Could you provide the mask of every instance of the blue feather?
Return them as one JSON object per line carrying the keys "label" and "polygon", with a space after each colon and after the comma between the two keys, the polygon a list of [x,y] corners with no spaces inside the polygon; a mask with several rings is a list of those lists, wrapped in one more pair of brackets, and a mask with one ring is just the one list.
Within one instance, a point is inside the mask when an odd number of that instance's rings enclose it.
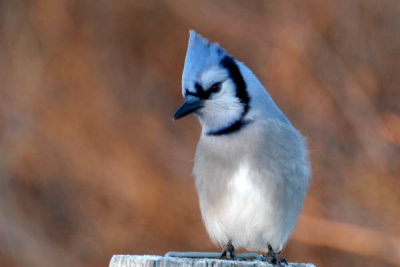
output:
{"label": "blue feather", "polygon": [[182,94],[185,98],[185,91],[188,90],[194,93],[195,89],[195,84],[199,77],[198,77],[203,70],[209,66],[214,65],[220,63],[223,58],[229,55],[224,49],[220,47],[218,43],[212,43],[207,40],[193,30],[190,30],[189,33],[190,34],[182,78]]}

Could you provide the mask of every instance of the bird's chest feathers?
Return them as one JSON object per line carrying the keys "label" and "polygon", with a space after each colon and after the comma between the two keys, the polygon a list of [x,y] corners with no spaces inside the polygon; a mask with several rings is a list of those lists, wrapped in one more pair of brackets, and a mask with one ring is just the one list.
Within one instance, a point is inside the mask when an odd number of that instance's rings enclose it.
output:
{"label": "bird's chest feathers", "polygon": [[265,204],[265,195],[261,186],[262,185],[257,185],[258,175],[246,162],[244,162],[237,164],[233,164],[229,166],[230,170],[225,169],[225,171],[219,170],[212,174],[209,172],[207,177],[203,177],[203,182],[200,186],[204,188],[198,188],[202,211],[205,212],[216,215],[223,221],[222,217],[239,219],[244,218],[248,215],[247,213],[257,212],[258,206],[259,205]]}
{"label": "bird's chest feathers", "polygon": [[257,185],[257,181],[260,177],[259,170],[255,169],[249,164],[250,156],[248,152],[243,150],[242,145],[234,138],[230,138],[223,142],[211,142],[204,140],[199,144],[196,155],[194,171],[200,202],[203,198],[212,203],[215,208],[219,204],[224,205],[229,202],[239,206],[258,199],[261,197],[261,190]]}
{"label": "bird's chest feathers", "polygon": [[[243,162],[236,167],[229,177],[221,177],[225,184],[221,184],[216,193],[218,193],[216,198],[202,197],[202,192],[199,192],[201,210],[206,227],[212,239],[220,243],[224,243],[231,239],[244,245],[250,239],[254,238],[255,229],[260,228],[263,222],[265,222],[264,218],[258,213],[265,208],[266,204],[265,195],[255,179],[253,179],[256,174],[247,163]],[[241,233],[236,238],[235,233]],[[219,177],[213,177],[215,180]]]}
{"label": "bird's chest feathers", "polygon": [[262,203],[263,195],[260,186],[257,186],[255,177],[257,174],[252,171],[250,167],[247,163],[241,163],[233,174],[228,181],[227,186],[228,193],[222,204],[224,209],[226,213],[233,215],[240,216],[245,216],[245,213],[254,206],[257,206],[257,203]]}

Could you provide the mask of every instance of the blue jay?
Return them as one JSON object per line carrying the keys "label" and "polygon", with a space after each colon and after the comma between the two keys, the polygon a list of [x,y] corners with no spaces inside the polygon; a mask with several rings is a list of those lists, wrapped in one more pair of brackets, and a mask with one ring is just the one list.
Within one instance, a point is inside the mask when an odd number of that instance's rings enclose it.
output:
{"label": "blue jay", "polygon": [[274,263],[286,262],[275,255],[282,250],[293,230],[307,191],[311,171],[305,141],[277,106],[257,78],[243,63],[238,61],[217,44],[210,42],[191,29],[182,78],[182,93],[185,100],[173,116],[175,120],[190,114],[196,115],[202,125],[202,132],[196,150],[193,173],[198,196],[202,219],[212,241],[221,245],[224,249],[220,257],[235,258],[234,248],[244,248],[251,251],[260,251],[264,253],[267,260]]}

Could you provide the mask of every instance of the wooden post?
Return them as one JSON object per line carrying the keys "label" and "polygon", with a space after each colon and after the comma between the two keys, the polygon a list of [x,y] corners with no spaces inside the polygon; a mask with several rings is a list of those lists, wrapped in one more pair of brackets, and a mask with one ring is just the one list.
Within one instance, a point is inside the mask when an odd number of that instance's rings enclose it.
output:
{"label": "wooden post", "polygon": [[[111,259],[109,267],[205,267],[209,266],[216,267],[276,267],[271,264],[264,261],[254,260],[250,261],[238,260],[230,260],[207,258],[181,258],[165,256],[147,255],[114,255]],[[288,267],[315,267],[315,265],[310,263],[288,263]]]}

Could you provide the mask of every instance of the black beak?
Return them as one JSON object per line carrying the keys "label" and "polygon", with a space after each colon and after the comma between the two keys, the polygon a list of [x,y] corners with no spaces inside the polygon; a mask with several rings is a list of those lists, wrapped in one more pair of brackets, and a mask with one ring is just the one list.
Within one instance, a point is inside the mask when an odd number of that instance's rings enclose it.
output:
{"label": "black beak", "polygon": [[190,97],[186,97],[184,103],[178,108],[173,117],[174,120],[180,119],[181,118],[196,111],[197,110],[202,107],[202,100],[199,99],[195,97],[189,96]]}

